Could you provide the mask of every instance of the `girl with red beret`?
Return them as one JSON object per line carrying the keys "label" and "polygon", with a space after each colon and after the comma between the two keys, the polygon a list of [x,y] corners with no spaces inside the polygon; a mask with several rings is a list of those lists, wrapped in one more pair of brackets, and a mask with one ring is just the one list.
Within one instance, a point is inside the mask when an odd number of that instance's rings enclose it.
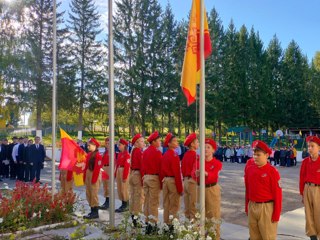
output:
{"label": "girl with red beret", "polygon": [[92,219],[99,218],[98,210],[99,208],[99,202],[98,195],[100,184],[100,170],[102,166],[102,157],[99,152],[98,149],[100,145],[98,141],[96,139],[92,138],[88,140],[88,148],[89,152],[87,156],[85,169],[84,174],[84,180],[86,188],[86,197],[90,207],[91,207],[91,212],[87,215],[83,217],[86,219]]}
{"label": "girl with red beret", "polygon": [[128,180],[130,168],[130,155],[128,152],[128,143],[125,139],[120,139],[119,142],[119,150],[120,152],[117,157],[116,175],[117,187],[118,194],[119,198],[122,202],[122,204],[115,212],[121,213],[122,212],[128,211],[128,202],[129,198],[128,187]]}

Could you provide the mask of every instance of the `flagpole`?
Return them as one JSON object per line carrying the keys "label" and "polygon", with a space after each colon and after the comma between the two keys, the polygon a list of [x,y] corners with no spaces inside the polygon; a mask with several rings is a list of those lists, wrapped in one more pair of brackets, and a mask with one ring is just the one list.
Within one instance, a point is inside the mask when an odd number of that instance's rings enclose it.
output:
{"label": "flagpole", "polygon": [[57,42],[56,44],[57,39],[56,32],[57,28],[56,23],[56,0],[53,0],[53,82],[52,103],[52,200],[54,199],[54,195],[56,191],[55,167],[56,143],[56,95],[57,69]]}
{"label": "flagpole", "polygon": [[109,90],[109,141],[109,152],[110,166],[109,177],[110,175],[109,182],[110,195],[109,198],[109,217],[110,227],[115,227],[115,214],[114,179],[114,155],[115,157],[114,150],[114,60],[113,37],[113,22],[112,5],[113,1],[109,0],[108,4],[109,4],[108,20],[109,32],[108,40],[109,50],[109,82],[108,86]]}
{"label": "flagpole", "polygon": [[200,119],[199,123],[200,135],[200,235],[204,240],[205,234],[205,70],[204,47],[204,13],[205,15],[204,8],[204,0],[200,0],[200,57],[201,69],[200,92],[200,99],[199,103],[200,107]]}

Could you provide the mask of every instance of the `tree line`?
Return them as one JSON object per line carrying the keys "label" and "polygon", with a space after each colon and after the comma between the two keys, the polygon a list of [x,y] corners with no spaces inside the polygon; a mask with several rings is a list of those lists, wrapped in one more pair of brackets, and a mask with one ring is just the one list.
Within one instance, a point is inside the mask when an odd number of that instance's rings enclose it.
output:
{"label": "tree line", "polygon": [[[228,127],[244,125],[256,130],[264,128],[274,131],[279,128],[296,127],[319,127],[320,99],[320,53],[315,53],[315,57],[310,61],[293,39],[284,50],[276,34],[268,44],[264,44],[255,28],[243,26],[237,30],[232,20],[225,28],[217,11],[213,8],[207,13],[212,43],[213,53],[206,62],[206,126],[220,135],[224,135]],[[114,20],[116,120],[116,129],[126,128],[131,136],[138,131],[148,134],[157,128],[161,132],[173,131],[180,136],[197,129],[199,103],[188,106],[180,88],[180,81],[188,27],[188,18],[177,21],[169,4],[164,8],[155,0],[118,0]],[[52,68],[52,14],[53,4],[51,0],[18,0],[10,4],[0,3],[0,102],[3,107],[0,113],[6,116],[12,123],[19,112],[31,111],[33,124],[39,129],[51,124]],[[58,82],[58,123],[77,125],[78,130],[82,130],[95,120],[101,125],[108,125],[108,88],[107,36],[102,30],[101,17],[93,0],[71,0],[69,9],[66,13],[58,8],[57,78]]]}

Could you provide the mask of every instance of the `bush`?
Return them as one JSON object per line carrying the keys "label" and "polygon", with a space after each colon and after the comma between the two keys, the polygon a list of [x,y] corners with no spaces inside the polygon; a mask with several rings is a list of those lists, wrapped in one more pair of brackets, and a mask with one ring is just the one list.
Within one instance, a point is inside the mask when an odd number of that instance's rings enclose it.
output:
{"label": "bush", "polygon": [[1,233],[17,231],[18,230],[25,230],[32,227],[61,222],[71,219],[69,214],[73,212],[73,206],[75,202],[75,194],[71,192],[63,194],[55,194],[53,201],[52,199],[52,195],[47,185],[42,186],[38,183],[33,182],[32,184],[17,181],[16,186],[14,190],[5,194],[0,194],[0,231]]}

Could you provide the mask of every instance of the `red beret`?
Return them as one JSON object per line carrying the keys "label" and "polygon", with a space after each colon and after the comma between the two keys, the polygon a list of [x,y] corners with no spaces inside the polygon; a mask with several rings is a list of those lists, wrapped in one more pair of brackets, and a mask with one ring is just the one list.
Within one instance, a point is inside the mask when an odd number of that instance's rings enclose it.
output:
{"label": "red beret", "polygon": [[210,144],[213,148],[215,151],[217,149],[217,145],[215,141],[212,139],[206,138],[205,140],[205,144]]}
{"label": "red beret", "polygon": [[309,136],[306,138],[306,142],[314,142],[318,144],[319,146],[320,144],[320,139],[316,136]]}
{"label": "red beret", "polygon": [[164,141],[164,142],[163,146],[166,147],[168,147],[169,142],[175,137],[172,133],[168,133]]}
{"label": "red beret", "polygon": [[129,142],[128,144],[128,140],[127,142],[126,140],[121,138],[119,141],[119,143],[124,145],[128,146]]}
{"label": "red beret", "polygon": [[160,137],[159,133],[157,132],[159,131],[156,131],[150,135],[147,140],[150,144],[153,140],[154,140]]}
{"label": "red beret", "polygon": [[90,142],[94,144],[97,148],[101,145],[100,144],[95,138],[90,138],[89,141]]}
{"label": "red beret", "polygon": [[134,145],[137,140],[142,137],[142,134],[138,133],[140,134],[136,134],[132,139],[132,144]]}
{"label": "red beret", "polygon": [[252,143],[252,148],[255,149],[257,148],[261,150],[270,155],[272,152],[272,151],[266,143],[260,140],[257,140]]}
{"label": "red beret", "polygon": [[193,134],[188,135],[186,139],[185,140],[184,145],[188,147],[197,137],[196,133],[191,133]]}

